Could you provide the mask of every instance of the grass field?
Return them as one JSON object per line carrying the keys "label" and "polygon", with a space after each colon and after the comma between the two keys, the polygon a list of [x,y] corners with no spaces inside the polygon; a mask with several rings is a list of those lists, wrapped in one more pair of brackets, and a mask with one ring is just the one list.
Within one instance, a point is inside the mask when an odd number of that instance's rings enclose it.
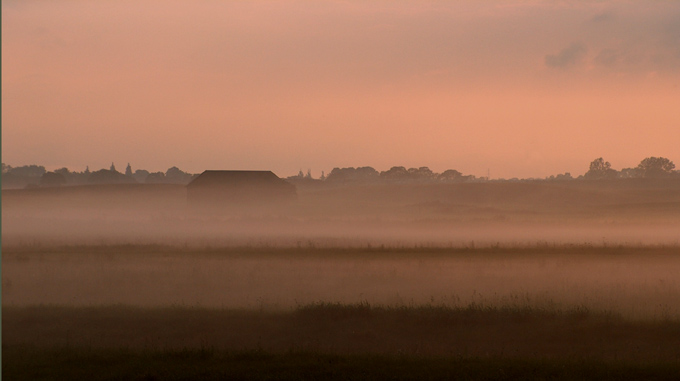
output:
{"label": "grass field", "polygon": [[368,305],[314,304],[283,312],[203,309],[173,307],[154,309],[119,306],[77,308],[51,306],[3,307],[3,375],[8,379],[217,379],[231,378],[268,379],[362,379],[385,378],[408,379],[444,379],[452,377],[479,379],[625,379],[632,376],[648,379],[674,379],[680,371],[680,321],[632,322],[612,314],[595,313],[581,309],[562,311],[496,308],[476,306],[455,309],[437,306],[392,308]]}
{"label": "grass field", "polygon": [[76,246],[23,245],[3,247],[3,377],[18,380],[57,379],[496,379],[677,379],[680,370],[680,250],[677,246],[568,245],[539,243],[532,245],[471,247],[395,247],[327,248],[309,244],[287,247],[253,246],[92,245]]}
{"label": "grass field", "polygon": [[39,350],[24,347],[12,348],[3,347],[4,366],[3,373],[4,379],[19,380],[264,380],[374,380],[379,379],[404,380],[677,380],[678,364],[659,361],[644,363],[631,363],[624,361],[603,362],[584,359],[579,360],[561,359],[450,358],[391,355],[341,355],[301,352],[293,352],[277,354],[258,351],[223,352],[210,349],[189,349],[174,351],[132,351],[125,349],[101,350],[97,351],[69,348],[62,348],[51,350]]}
{"label": "grass field", "polygon": [[317,302],[348,304],[366,303],[391,307],[434,305],[462,308],[472,304],[496,307],[566,310],[578,308],[618,314],[630,319],[680,319],[680,248],[676,246],[612,246],[539,244],[525,247],[446,248],[426,247],[317,248],[312,246],[294,247],[197,247],[141,245],[3,247],[3,302],[4,306],[59,305],[67,306],[122,305],[157,308],[175,305],[206,308],[288,310]]}

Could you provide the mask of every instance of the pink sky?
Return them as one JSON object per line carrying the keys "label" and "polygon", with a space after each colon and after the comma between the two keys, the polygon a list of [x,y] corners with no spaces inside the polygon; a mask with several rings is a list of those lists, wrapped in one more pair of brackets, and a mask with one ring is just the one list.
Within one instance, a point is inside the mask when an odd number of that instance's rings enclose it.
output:
{"label": "pink sky", "polygon": [[2,161],[10,165],[39,164],[54,169],[66,166],[72,170],[107,168],[113,161],[120,170],[129,162],[134,169],[165,170],[172,165],[193,173],[208,169],[269,169],[284,177],[311,168],[315,177],[336,167],[371,166],[381,171],[393,166],[428,167],[437,172],[452,168],[468,174],[497,177],[537,177],[566,172],[584,174],[590,161],[602,156],[618,169],[637,165],[646,156],[665,156],[680,165],[680,2],[674,1],[272,1],[2,1]]}

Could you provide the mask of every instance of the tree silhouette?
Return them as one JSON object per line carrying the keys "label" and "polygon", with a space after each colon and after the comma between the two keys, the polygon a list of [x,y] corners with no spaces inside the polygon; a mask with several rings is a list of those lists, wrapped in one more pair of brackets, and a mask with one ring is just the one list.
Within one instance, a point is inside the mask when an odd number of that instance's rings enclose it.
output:
{"label": "tree silhouette", "polygon": [[611,164],[600,157],[600,158],[594,160],[590,163],[589,170],[585,175],[586,178],[591,179],[600,179],[613,178],[617,177],[617,171],[611,168]]}
{"label": "tree silhouette", "polygon": [[402,166],[396,166],[380,173],[380,178],[391,181],[425,182],[434,180],[439,176],[427,167],[411,168],[407,169]]}
{"label": "tree silhouette", "polygon": [[643,178],[644,177],[650,178],[657,177],[664,177],[672,174],[675,167],[675,164],[667,158],[659,157],[648,157],[641,161],[637,168]]}
{"label": "tree silhouette", "polygon": [[379,173],[375,169],[371,167],[361,167],[357,168],[351,167],[346,168],[333,168],[333,169],[326,178],[326,181],[371,181],[376,179],[379,177]]}
{"label": "tree silhouette", "polygon": [[192,178],[192,175],[181,170],[177,166],[173,166],[166,171],[164,181],[162,182],[181,184],[185,184],[190,182]]}
{"label": "tree silhouette", "polygon": [[135,171],[132,177],[137,181],[137,182],[142,183],[146,182],[146,179],[149,174],[149,171],[141,169],[139,169]]}
{"label": "tree silhouette", "polygon": [[101,170],[93,172],[87,176],[87,180],[89,183],[100,184],[106,184],[129,183],[134,183],[135,180],[120,173],[114,170],[101,169]]}
{"label": "tree silhouette", "polygon": [[429,180],[434,179],[435,175],[432,170],[431,170],[427,167],[420,167],[418,168],[409,168],[408,171],[410,179],[415,180]]}
{"label": "tree silhouette", "polygon": [[43,174],[40,180],[40,185],[43,186],[53,187],[54,186],[60,186],[66,182],[66,180],[62,173],[51,172],[47,172]]}
{"label": "tree silhouette", "polygon": [[389,180],[403,180],[409,178],[409,172],[405,167],[401,166],[395,166],[386,171],[380,172],[380,177]]}
{"label": "tree silhouette", "polygon": [[146,176],[145,183],[164,183],[166,182],[165,177],[165,173],[161,172],[152,172],[154,173],[150,173]]}
{"label": "tree silhouette", "polygon": [[38,178],[47,172],[44,166],[32,165],[26,165],[24,166],[11,168],[9,167],[8,173],[18,176],[31,177]]}
{"label": "tree silhouette", "polygon": [[463,174],[457,170],[449,169],[438,175],[438,179],[441,181],[448,182],[453,182],[462,181],[464,178]]}

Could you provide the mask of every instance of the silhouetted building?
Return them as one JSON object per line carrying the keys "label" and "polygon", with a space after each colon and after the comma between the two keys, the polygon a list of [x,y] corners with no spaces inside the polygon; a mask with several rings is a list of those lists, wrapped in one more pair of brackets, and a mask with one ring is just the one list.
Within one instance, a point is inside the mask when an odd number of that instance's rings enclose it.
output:
{"label": "silhouetted building", "polygon": [[210,212],[241,209],[268,208],[283,205],[297,198],[295,186],[278,177],[272,171],[210,170],[206,170],[187,185],[187,199],[189,207],[195,210]]}

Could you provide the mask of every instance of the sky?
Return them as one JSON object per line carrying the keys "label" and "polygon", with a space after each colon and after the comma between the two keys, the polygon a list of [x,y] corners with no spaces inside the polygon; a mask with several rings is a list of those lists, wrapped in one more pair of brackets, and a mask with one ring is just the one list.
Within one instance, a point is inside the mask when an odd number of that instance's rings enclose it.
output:
{"label": "sky", "polygon": [[568,172],[575,176],[586,172],[591,161],[602,156],[616,169],[635,166],[647,156],[663,156],[680,163],[680,1],[542,1],[538,0],[474,1],[142,1],[2,1],[2,162],[14,166],[33,164],[76,170],[108,168],[113,161],[117,167],[163,171],[173,166],[195,174],[207,169],[266,169],[286,177],[311,168],[314,178],[337,167],[371,166],[380,171],[394,166],[427,167],[438,173],[451,168],[467,174],[497,178],[528,178]]}

